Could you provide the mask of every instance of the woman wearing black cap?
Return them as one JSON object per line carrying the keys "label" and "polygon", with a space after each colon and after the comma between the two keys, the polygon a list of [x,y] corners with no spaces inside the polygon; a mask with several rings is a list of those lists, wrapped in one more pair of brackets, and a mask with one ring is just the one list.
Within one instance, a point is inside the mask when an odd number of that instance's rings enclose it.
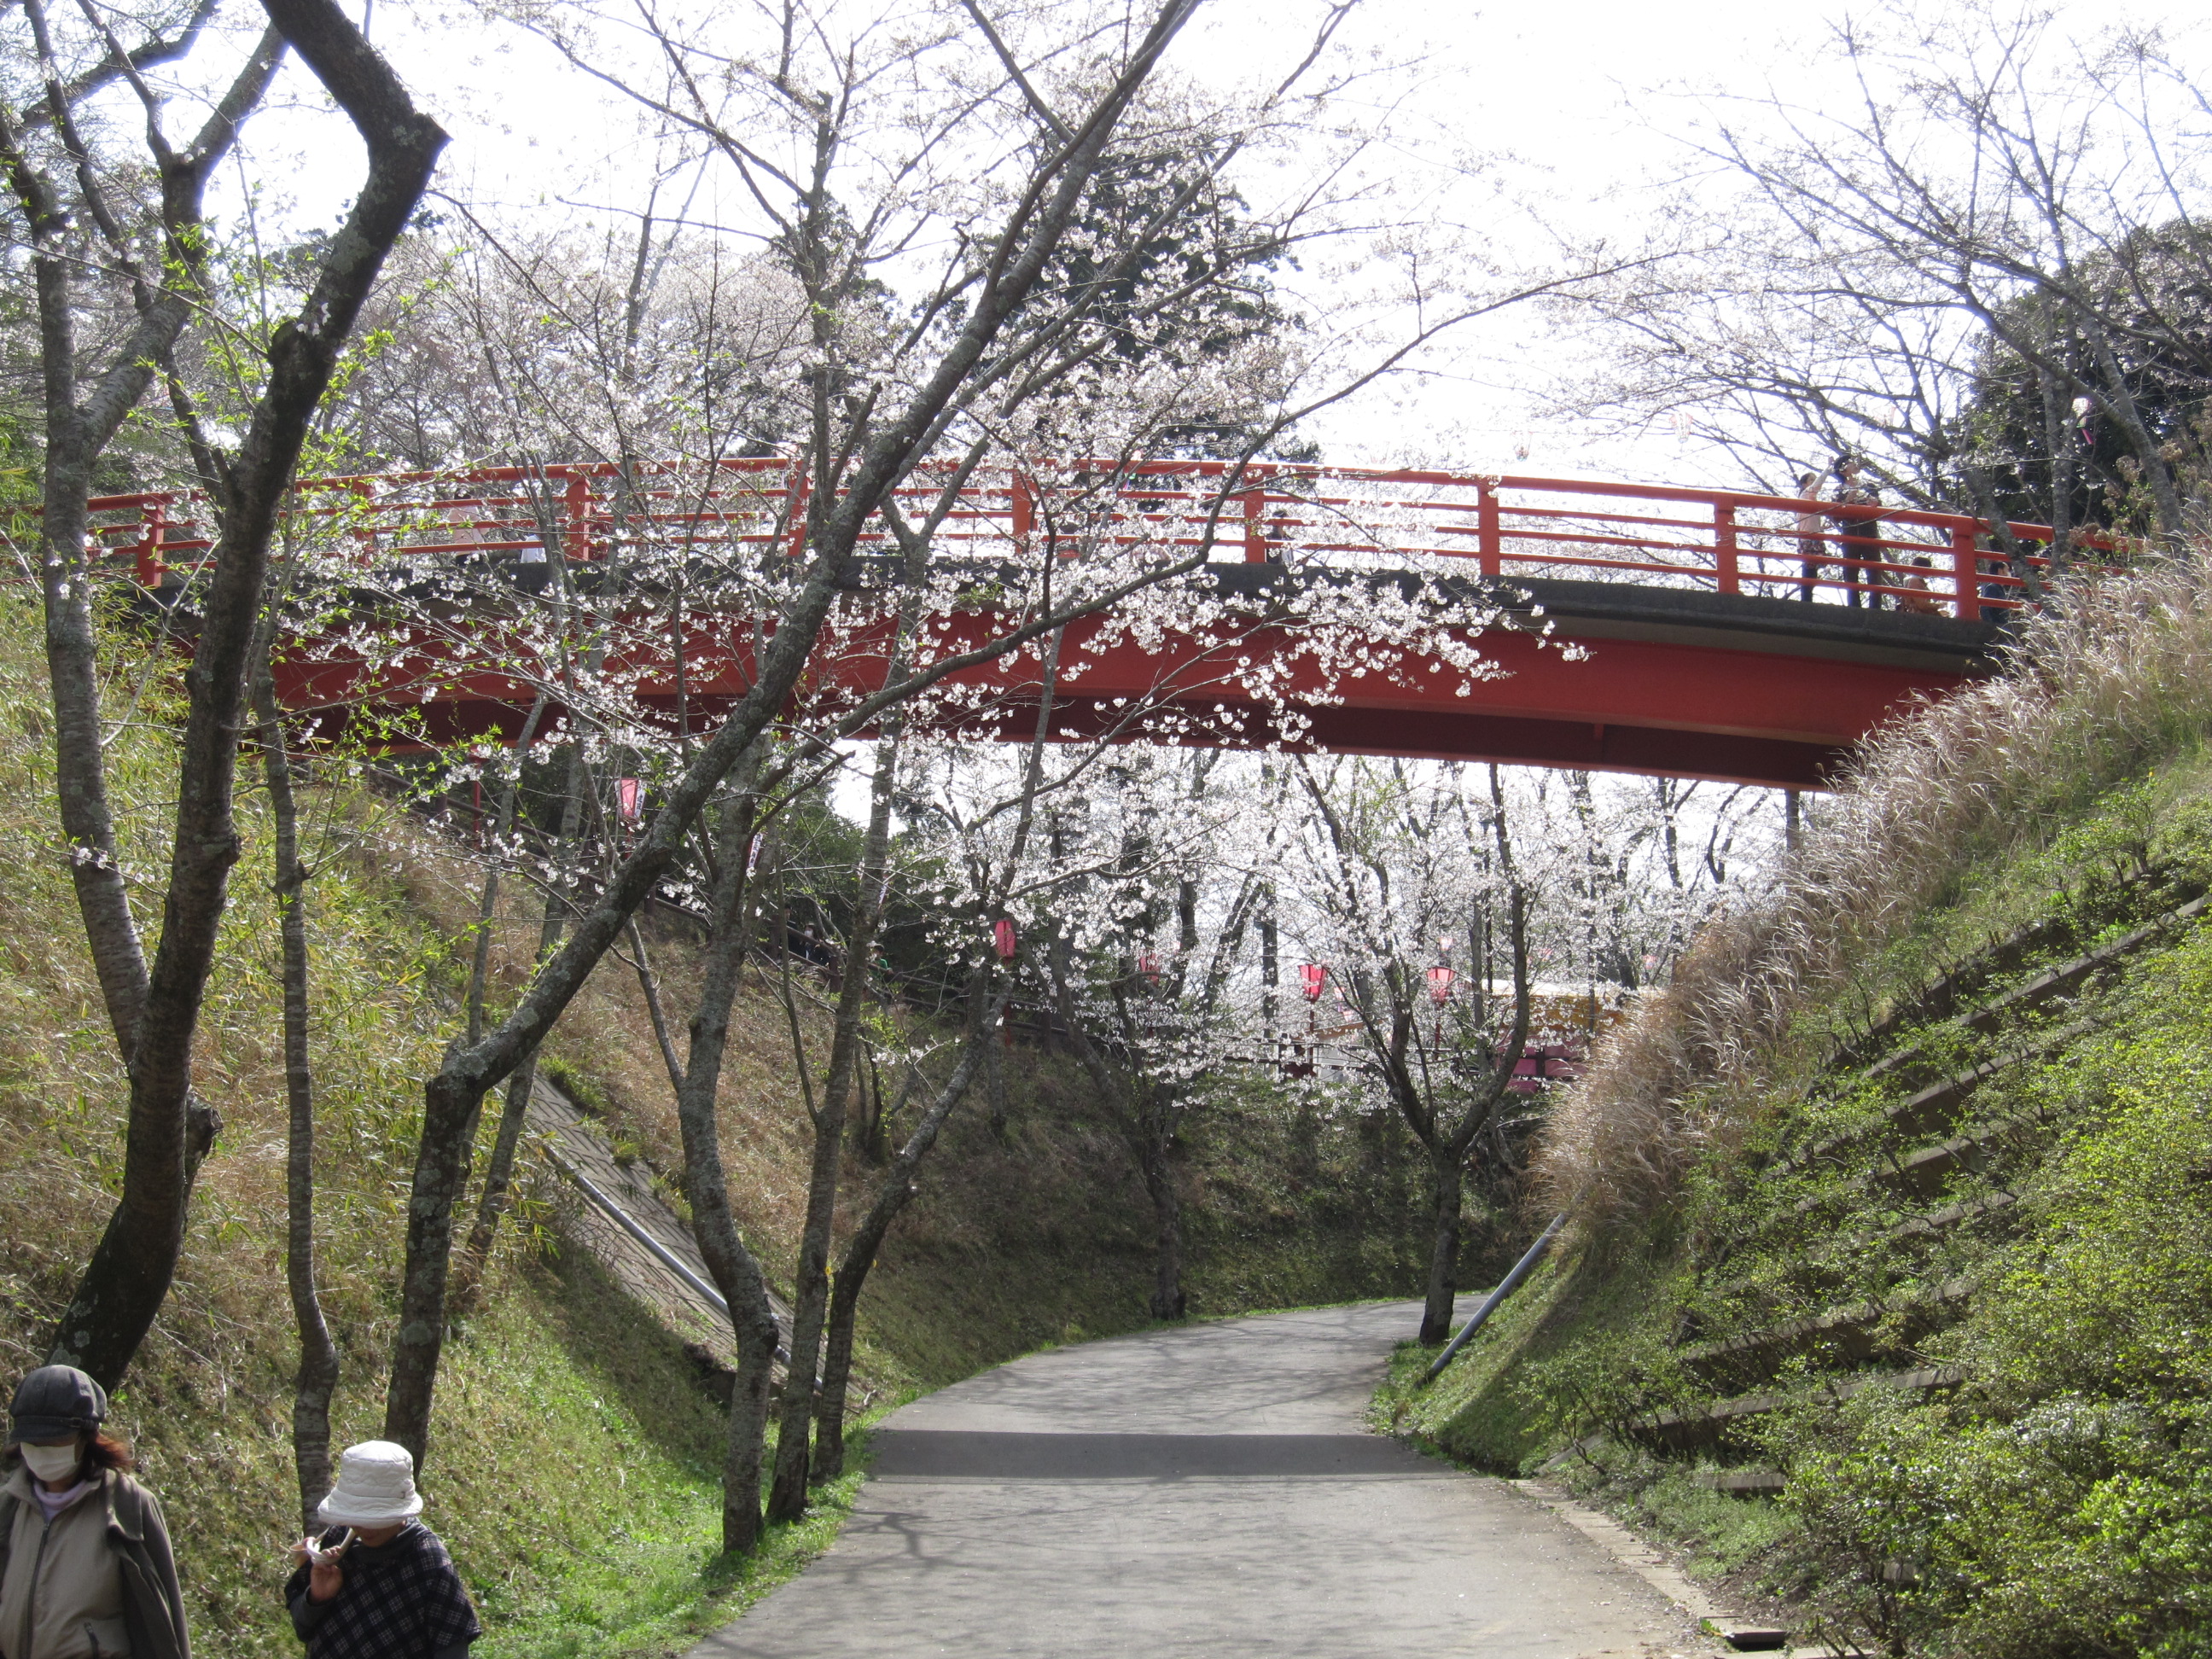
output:
{"label": "woman wearing black cap", "polygon": [[128,1449],[100,1429],[108,1407],[105,1392],[91,1377],[70,1366],[51,1365],[31,1371],[17,1387],[11,1407],[7,1449],[12,1466],[0,1486],[0,1659],[190,1659],[189,1640],[169,1538],[159,1503],[131,1474]]}

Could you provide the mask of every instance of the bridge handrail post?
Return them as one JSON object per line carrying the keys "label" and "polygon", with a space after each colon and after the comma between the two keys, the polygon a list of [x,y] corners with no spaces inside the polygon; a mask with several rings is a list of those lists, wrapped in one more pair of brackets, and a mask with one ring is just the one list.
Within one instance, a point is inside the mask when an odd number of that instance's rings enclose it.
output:
{"label": "bridge handrail post", "polygon": [[1719,501],[1714,504],[1717,590],[1723,594],[1740,592],[1740,573],[1735,507],[1733,501]]}
{"label": "bridge handrail post", "polygon": [[807,532],[807,512],[811,492],[811,476],[807,469],[805,459],[802,457],[793,461],[787,492],[788,518],[786,532],[788,541],[787,556],[793,558],[800,557],[805,552]]}
{"label": "bridge handrail post", "polygon": [[1954,589],[1954,615],[1963,620],[1978,620],[1979,574],[1976,526],[1970,522],[1954,525],[1951,534]]}
{"label": "bridge handrail post", "polygon": [[590,557],[589,523],[591,495],[589,475],[579,469],[571,474],[564,491],[565,510],[568,526],[566,556],[573,562],[587,562]]}
{"label": "bridge handrail post", "polygon": [[160,554],[166,525],[165,502],[159,496],[146,500],[142,506],[142,532],[136,552],[137,578],[141,586],[150,589],[158,587],[167,571]]}
{"label": "bridge handrail post", "polygon": [[1034,487],[1025,474],[1017,469],[1012,472],[1010,491],[1010,514],[1012,537],[1018,556],[1027,556],[1034,528],[1036,504]]}
{"label": "bridge handrail post", "polygon": [[363,569],[373,565],[379,552],[378,532],[373,513],[376,499],[373,482],[367,477],[349,479],[342,488],[359,504],[349,514],[342,507],[338,512],[350,520],[344,529],[355,549],[354,562]]}
{"label": "bridge handrail post", "polygon": [[1264,507],[1265,488],[1255,488],[1243,492],[1239,497],[1243,521],[1244,556],[1247,562],[1264,563],[1267,561],[1269,551],[1261,520]]}
{"label": "bridge handrail post", "polygon": [[1480,572],[1486,578],[1497,578],[1502,574],[1502,540],[1496,480],[1482,479],[1478,481],[1478,556]]}

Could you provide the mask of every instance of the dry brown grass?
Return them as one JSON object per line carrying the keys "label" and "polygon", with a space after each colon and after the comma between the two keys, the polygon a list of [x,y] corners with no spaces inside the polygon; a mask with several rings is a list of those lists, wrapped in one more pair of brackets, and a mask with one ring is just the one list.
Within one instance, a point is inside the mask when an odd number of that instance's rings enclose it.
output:
{"label": "dry brown grass", "polygon": [[1975,860],[2045,838],[2097,793],[2199,741],[2212,726],[2212,573],[2200,556],[2146,572],[2075,586],[2063,612],[2032,618],[2008,671],[1897,721],[1875,738],[1771,890],[1712,923],[1676,970],[1672,983],[1602,1050],[1586,1080],[1559,1103],[1537,1158],[1535,1189],[1547,1206],[1569,1210],[1589,1234],[1656,1210],[1704,1151],[1743,1133],[1769,1091],[1809,1056],[1795,1024],[1812,1000],[1861,994],[1853,970],[1902,934]]}

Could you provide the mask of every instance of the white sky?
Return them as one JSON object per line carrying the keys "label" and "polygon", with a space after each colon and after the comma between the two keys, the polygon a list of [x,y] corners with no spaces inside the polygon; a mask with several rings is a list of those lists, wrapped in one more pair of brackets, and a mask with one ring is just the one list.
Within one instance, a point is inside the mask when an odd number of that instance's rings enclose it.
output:
{"label": "white sky", "polygon": [[[1664,116],[1674,88],[1716,86],[1742,93],[1802,83],[1803,43],[1822,32],[1827,6],[1711,0],[1690,7],[1599,0],[1592,3],[1470,9],[1414,0],[1368,0],[1340,38],[1356,52],[1411,67],[1384,82],[1397,100],[1391,122],[1420,153],[1409,167],[1457,155],[1486,158],[1466,175],[1463,212],[1513,247],[1532,240],[1532,222],[1492,204],[1498,182],[1571,229],[1637,223],[1641,184],[1680,154],[1654,137],[1631,102]],[[643,160],[636,114],[519,30],[489,28],[441,0],[374,0],[374,40],[454,138],[439,173],[439,188],[513,211],[618,198],[621,179]],[[1325,416],[1315,431],[1329,458],[1349,464],[1403,464],[1734,483],[1726,462],[1666,430],[1623,442],[1551,417],[1514,388],[1517,357],[1542,357],[1541,325],[1525,310],[1464,339],[1419,381],[1399,380]],[[292,192],[264,211],[297,225],[330,225],[359,178],[359,148],[295,67],[286,87],[297,101],[260,117],[249,143]],[[1304,41],[1319,8],[1310,0],[1214,0],[1176,47],[1175,66],[1201,80],[1255,76]]]}
{"label": "white sky", "polygon": [[[1431,179],[1464,167],[1444,202],[1449,218],[1485,228],[1511,254],[1546,244],[1537,217],[1579,234],[1601,230],[1632,242],[1657,202],[1651,185],[1692,164],[1674,137],[1690,123],[1697,94],[1786,96],[1816,106],[1850,94],[1835,71],[1814,67],[1814,52],[1851,0],[1702,0],[1689,5],[1621,0],[1473,8],[1423,0],[1365,0],[1339,39],[1353,55],[1405,67],[1368,85],[1393,100],[1389,122],[1406,143],[1407,171]],[[637,199],[636,169],[649,161],[637,112],[517,28],[486,26],[459,0],[374,0],[374,40],[453,136],[437,187],[509,214]],[[1624,436],[1582,427],[1549,410],[1536,390],[1563,359],[1534,312],[1523,308],[1463,336],[1419,378],[1401,378],[1325,415],[1312,429],[1328,459],[1348,464],[1415,465],[1726,485],[1744,482],[1725,455],[1668,428]],[[307,225],[331,224],[359,178],[359,148],[296,66],[287,72],[295,103],[261,116],[249,138],[264,173],[288,179],[293,200],[269,203],[270,216]],[[1322,0],[1211,0],[1170,56],[1176,71],[1218,84],[1269,77],[1304,47]],[[2199,35],[2204,26],[2172,0],[2149,0],[2148,7],[2075,6],[2063,21],[2081,33],[2133,18]],[[1294,295],[1324,308],[1326,293]]]}
{"label": "white sky", "polygon": [[[1546,239],[1534,216],[1577,234],[1601,230],[1632,241],[1656,202],[1650,185],[1691,164],[1675,139],[1694,113],[1692,94],[1779,94],[1816,106],[1850,94],[1839,76],[1814,66],[1814,52],[1851,0],[1701,0],[1689,5],[1621,0],[1474,8],[1425,0],[1365,0],[1339,39],[1353,53],[1406,68],[1370,85],[1392,97],[1391,125],[1407,143],[1408,173],[1465,167],[1449,216],[1486,228],[1510,252],[1539,247]],[[438,187],[513,212],[617,201],[647,156],[635,111],[518,29],[485,26],[458,0],[374,0],[374,40],[453,135]],[[1723,484],[1743,483],[1725,456],[1668,428],[1626,437],[1589,430],[1553,413],[1532,391],[1559,362],[1561,349],[1525,308],[1465,336],[1419,380],[1401,379],[1325,416],[1312,430],[1328,458],[1346,464],[1417,465]],[[1304,49],[1322,0],[1211,0],[1170,56],[1176,71],[1218,84],[1260,79]],[[301,103],[263,116],[249,142],[291,182],[295,223],[330,224],[359,176],[358,147],[295,67],[289,85]],[[2132,17],[2172,30],[2202,33],[2196,13],[2167,0],[2142,7],[2076,4],[2064,21],[2082,33]],[[1307,305],[1326,307],[1327,294],[1304,294]]]}

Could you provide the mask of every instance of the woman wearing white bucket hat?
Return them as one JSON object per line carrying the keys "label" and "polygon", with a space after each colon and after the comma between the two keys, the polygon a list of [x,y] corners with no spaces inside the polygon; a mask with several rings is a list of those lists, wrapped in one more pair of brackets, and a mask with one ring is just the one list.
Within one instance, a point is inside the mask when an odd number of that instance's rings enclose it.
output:
{"label": "woman wearing white bucket hat", "polygon": [[295,1547],[296,1568],[284,1591],[295,1631],[305,1643],[309,1659],[463,1659],[481,1631],[472,1604],[444,1545],[418,1518],[423,1502],[415,1488],[411,1455],[397,1443],[372,1440],[343,1451],[337,1481],[317,1510],[327,1530]]}

